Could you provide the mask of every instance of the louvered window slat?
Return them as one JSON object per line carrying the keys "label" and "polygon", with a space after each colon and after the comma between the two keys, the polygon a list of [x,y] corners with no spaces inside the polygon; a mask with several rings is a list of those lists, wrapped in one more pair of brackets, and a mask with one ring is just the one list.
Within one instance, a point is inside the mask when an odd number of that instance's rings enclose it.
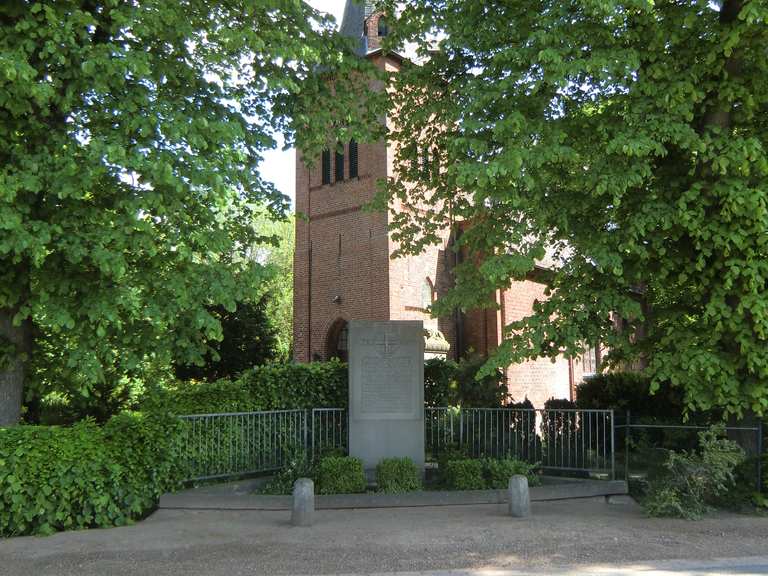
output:
{"label": "louvered window slat", "polygon": [[357,141],[351,140],[349,144],[349,177],[354,178],[358,177],[358,146]]}
{"label": "louvered window slat", "polygon": [[331,168],[330,151],[325,149],[322,153],[321,171],[322,173],[322,184],[327,185],[331,183]]}
{"label": "louvered window slat", "polygon": [[335,157],[335,182],[344,181],[344,156],[343,152],[336,152]]}

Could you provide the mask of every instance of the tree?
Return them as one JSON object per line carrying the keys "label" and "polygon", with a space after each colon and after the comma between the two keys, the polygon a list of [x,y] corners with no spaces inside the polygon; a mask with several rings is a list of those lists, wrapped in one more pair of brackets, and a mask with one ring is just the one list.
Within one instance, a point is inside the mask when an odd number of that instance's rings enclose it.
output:
{"label": "tree", "polygon": [[266,306],[266,312],[268,320],[274,327],[276,331],[277,360],[289,362],[292,356],[293,336],[293,258],[295,245],[294,224],[295,217],[291,216],[286,221],[263,221],[264,231],[275,238],[275,243],[259,247],[256,255],[257,259],[271,269],[272,275],[267,283]]}
{"label": "tree", "polygon": [[200,366],[190,365],[176,365],[175,370],[176,376],[183,380],[193,379],[213,381],[222,378],[235,378],[246,369],[273,361],[278,355],[277,331],[267,312],[269,292],[256,301],[239,302],[233,313],[220,306],[209,310],[219,321],[222,327],[222,340],[211,343],[211,350],[203,357],[204,364]]}
{"label": "tree", "polygon": [[[461,235],[457,245],[469,255],[456,269],[456,287],[436,308],[438,313],[454,307],[491,306],[493,290],[526,277],[543,258],[553,262],[547,301],[538,302],[531,316],[506,327],[506,339],[489,365],[500,365],[535,357],[578,354],[585,345],[599,341],[611,348],[610,363],[646,356],[654,383],[667,382],[683,388],[689,409],[725,408],[729,412],[768,411],[768,162],[768,25],[768,5],[758,0],[670,2],[541,0],[537,1],[409,0],[397,12],[388,48],[414,41],[422,64],[406,66],[393,82],[394,139],[402,144],[396,160],[400,177],[389,185],[389,201],[406,206],[393,217],[402,252],[416,252],[435,239],[435,230],[454,223]],[[440,168],[419,172],[418,156],[426,152]]]}
{"label": "tree", "polygon": [[275,218],[284,215],[287,200],[259,176],[260,153],[276,144],[273,135],[279,130],[310,155],[320,152],[329,136],[366,138],[376,111],[359,107],[360,93],[367,91],[367,62],[353,56],[347,41],[335,34],[332,23],[300,1],[266,0],[140,0],[7,0],[0,8],[0,426],[18,419],[26,369],[37,338],[47,333],[68,346],[54,355],[86,394],[109,373],[130,374],[148,361],[168,365],[171,359],[194,363],[205,350],[205,338],[221,338],[221,327],[211,307],[233,310],[266,275],[265,268],[248,257],[248,248],[265,240],[252,224],[264,205]]}

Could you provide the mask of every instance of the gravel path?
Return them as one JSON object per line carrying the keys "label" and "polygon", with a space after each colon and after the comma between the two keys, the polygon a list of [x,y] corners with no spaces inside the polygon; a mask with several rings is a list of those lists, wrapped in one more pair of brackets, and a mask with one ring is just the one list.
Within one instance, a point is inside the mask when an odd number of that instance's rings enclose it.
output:
{"label": "gravel path", "polygon": [[318,574],[360,574],[459,569],[507,570],[554,574],[556,567],[581,567],[674,559],[741,558],[768,554],[768,518],[720,514],[698,522],[646,519],[636,505],[608,505],[601,499],[533,503],[533,517],[523,520],[508,518],[500,505],[365,510],[319,511],[313,528],[292,528],[287,512],[161,510],[139,524],[122,528],[63,533],[45,538],[17,538],[0,542],[0,572],[1,576],[182,575],[188,576]]}

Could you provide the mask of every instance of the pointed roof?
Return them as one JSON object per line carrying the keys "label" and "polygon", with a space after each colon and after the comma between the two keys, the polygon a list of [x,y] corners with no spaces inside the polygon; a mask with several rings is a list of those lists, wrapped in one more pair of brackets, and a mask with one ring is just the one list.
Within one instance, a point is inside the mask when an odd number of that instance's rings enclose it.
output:
{"label": "pointed roof", "polygon": [[346,3],[343,15],[340,29],[340,33],[344,35],[359,41],[356,47],[357,54],[366,55],[368,51],[364,33],[364,23],[366,18],[375,12],[374,2],[357,0],[346,0]]}

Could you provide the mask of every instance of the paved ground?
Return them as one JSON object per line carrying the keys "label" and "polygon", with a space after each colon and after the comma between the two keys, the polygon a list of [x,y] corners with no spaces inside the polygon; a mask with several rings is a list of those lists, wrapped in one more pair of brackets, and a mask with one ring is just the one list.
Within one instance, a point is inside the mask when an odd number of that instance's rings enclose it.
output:
{"label": "paved ground", "polygon": [[[635,505],[607,505],[600,499],[533,503],[533,517],[519,521],[504,515],[504,507],[493,505],[319,512],[313,528],[292,528],[286,512],[161,510],[144,521],[131,527],[64,533],[45,538],[17,538],[0,542],[0,576],[186,575],[193,576],[319,574],[365,574],[438,570],[439,575],[518,576],[523,574],[616,575],[640,574],[644,576],[708,574],[768,574],[768,519],[723,514],[698,522],[646,519]],[[666,559],[694,559],[694,563],[666,563]]]}

